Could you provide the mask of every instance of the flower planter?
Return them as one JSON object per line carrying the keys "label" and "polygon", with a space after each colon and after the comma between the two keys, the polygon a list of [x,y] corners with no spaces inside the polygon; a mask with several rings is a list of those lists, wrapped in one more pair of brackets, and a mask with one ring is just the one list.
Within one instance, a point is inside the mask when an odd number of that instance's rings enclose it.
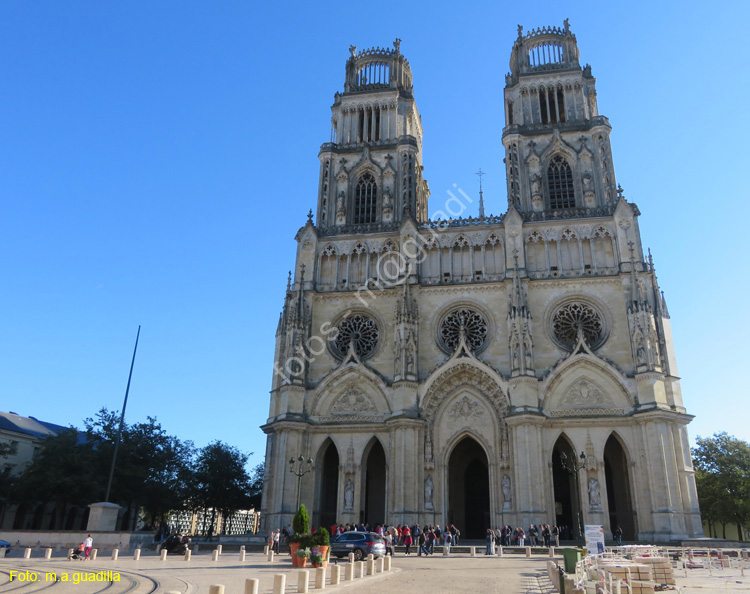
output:
{"label": "flower planter", "polygon": [[298,567],[298,560],[300,560],[303,558],[298,557],[296,553],[300,546],[300,543],[291,543],[289,544],[293,568],[294,567]]}

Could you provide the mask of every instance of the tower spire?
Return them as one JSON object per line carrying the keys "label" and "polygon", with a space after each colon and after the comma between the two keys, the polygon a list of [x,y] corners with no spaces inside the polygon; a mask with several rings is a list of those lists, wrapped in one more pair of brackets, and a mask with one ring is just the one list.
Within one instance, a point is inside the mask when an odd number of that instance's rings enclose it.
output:
{"label": "tower spire", "polygon": [[485,215],[484,202],[483,198],[482,177],[487,174],[482,171],[480,166],[479,171],[475,173],[479,178],[479,217],[484,219]]}

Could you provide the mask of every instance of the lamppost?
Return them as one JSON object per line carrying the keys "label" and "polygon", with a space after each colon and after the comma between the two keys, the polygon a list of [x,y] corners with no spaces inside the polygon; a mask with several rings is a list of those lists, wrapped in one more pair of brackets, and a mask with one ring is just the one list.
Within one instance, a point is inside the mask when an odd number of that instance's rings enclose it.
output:
{"label": "lamppost", "polygon": [[306,460],[307,468],[302,467],[305,463],[304,457],[300,455],[296,460],[292,457],[289,461],[290,468],[290,472],[297,477],[297,494],[296,509],[300,508],[301,479],[303,476],[312,471],[313,463],[313,459],[310,457]]}
{"label": "lamppost", "polygon": [[560,458],[563,469],[567,471],[575,479],[577,502],[577,520],[579,543],[584,543],[583,520],[583,513],[580,492],[579,471],[586,469],[586,456],[583,450],[580,454],[580,465],[574,450],[571,450],[571,455],[569,458],[562,450],[560,453]]}

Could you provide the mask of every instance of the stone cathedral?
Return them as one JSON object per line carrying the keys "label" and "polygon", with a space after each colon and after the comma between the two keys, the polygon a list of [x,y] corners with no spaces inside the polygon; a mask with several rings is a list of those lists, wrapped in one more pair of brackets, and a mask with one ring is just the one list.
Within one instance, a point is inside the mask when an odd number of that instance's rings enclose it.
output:
{"label": "stone cathedral", "polygon": [[[639,208],[626,199],[616,179],[608,119],[600,114],[591,66],[580,66],[577,42],[566,21],[564,25],[517,32],[504,91],[505,124],[502,133],[507,179],[507,211],[502,216],[485,216],[482,196],[477,217],[428,216],[429,191],[422,162],[423,129],[413,90],[412,72],[397,39],[391,49],[350,47],[343,90],[333,98],[331,141],[321,145],[317,209],[296,235],[297,253],[277,331],[267,441],[262,517],[266,530],[288,525],[299,501],[310,510],[313,526],[338,522],[455,524],[465,537],[483,538],[487,527],[549,523],[567,527],[571,538],[582,524],[602,524],[607,533],[619,525],[626,540],[668,541],[703,535],[686,425],[692,420],[683,406],[667,307],[650,253],[644,253],[638,225]],[[300,458],[313,460],[300,480],[289,465]]]}

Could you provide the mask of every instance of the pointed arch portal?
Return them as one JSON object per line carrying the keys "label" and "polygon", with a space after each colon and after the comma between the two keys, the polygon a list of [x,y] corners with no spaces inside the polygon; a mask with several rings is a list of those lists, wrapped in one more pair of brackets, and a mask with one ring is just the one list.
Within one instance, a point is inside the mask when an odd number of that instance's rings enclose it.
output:
{"label": "pointed arch portal", "polygon": [[329,442],[327,447],[323,456],[323,463],[320,478],[319,519],[318,524],[325,527],[329,527],[337,521],[338,484],[339,482],[339,457],[337,449],[333,442]]}
{"label": "pointed arch portal", "polygon": [[369,524],[373,530],[376,525],[385,523],[386,476],[386,461],[385,452],[380,442],[376,439],[372,444],[370,451],[366,455],[366,461],[364,473],[364,500],[362,521]]}
{"label": "pointed arch portal", "polygon": [[617,437],[613,433],[605,444],[604,455],[605,473],[610,524],[610,529],[614,530],[619,525],[623,531],[623,540],[636,540],[635,523],[628,469],[627,457],[623,448]]}
{"label": "pointed arch portal", "polygon": [[490,525],[490,503],[488,458],[482,446],[471,437],[464,437],[454,448],[450,456],[448,467],[448,524],[455,524],[465,538],[478,539],[484,538],[487,529]]}
{"label": "pointed arch portal", "polygon": [[575,457],[575,451],[572,445],[565,436],[561,435],[556,442],[552,452],[552,468],[554,492],[555,514],[555,523],[560,529],[560,538],[568,540],[578,538],[579,491],[575,482],[575,477],[564,468],[561,459],[561,452],[570,457],[572,451]]}

